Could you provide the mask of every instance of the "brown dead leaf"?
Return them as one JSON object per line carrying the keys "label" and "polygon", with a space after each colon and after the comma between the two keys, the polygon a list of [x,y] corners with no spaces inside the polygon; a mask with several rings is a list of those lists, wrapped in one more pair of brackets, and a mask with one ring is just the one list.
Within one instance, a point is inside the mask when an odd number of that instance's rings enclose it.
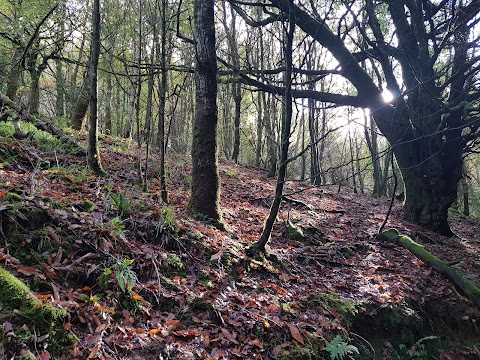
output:
{"label": "brown dead leaf", "polygon": [[303,337],[296,326],[292,324],[288,324],[292,337],[301,344],[303,345],[304,343],[304,339]]}
{"label": "brown dead leaf", "polygon": [[60,239],[59,237],[53,228],[49,226],[45,226],[45,230],[47,233],[47,234],[52,241],[53,242],[56,244],[58,244],[60,243]]}
{"label": "brown dead leaf", "polygon": [[251,341],[250,344],[253,345],[257,346],[258,348],[262,349],[263,347],[262,343],[257,339],[255,339]]}
{"label": "brown dead leaf", "polygon": [[151,335],[156,335],[160,334],[162,330],[157,328],[156,328],[149,330],[148,334],[149,333]]}
{"label": "brown dead leaf", "polygon": [[106,323],[102,323],[104,324],[100,324],[95,330],[95,333],[99,333],[103,331],[103,329],[104,331],[107,325]]}
{"label": "brown dead leaf", "polygon": [[210,261],[214,261],[219,260],[222,258],[223,254],[223,250],[221,250],[215,254],[212,255],[210,259]]}
{"label": "brown dead leaf", "polygon": [[37,270],[33,268],[21,265],[17,267],[17,271],[22,274],[28,276],[32,276],[36,274]]}

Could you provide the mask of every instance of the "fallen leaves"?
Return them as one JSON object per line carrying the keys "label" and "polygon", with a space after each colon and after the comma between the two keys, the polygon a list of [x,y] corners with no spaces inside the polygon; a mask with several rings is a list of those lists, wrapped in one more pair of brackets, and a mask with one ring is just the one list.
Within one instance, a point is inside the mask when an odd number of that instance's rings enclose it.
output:
{"label": "fallen leaves", "polygon": [[[305,190],[301,182],[286,183],[287,191],[296,193],[294,198],[312,206],[311,212],[285,203],[281,210],[303,223],[309,238],[305,243],[289,241],[284,235],[281,221],[275,225],[271,240],[272,252],[280,261],[251,259],[245,255],[244,248],[257,241],[271,199],[262,197],[266,190],[273,191],[274,185],[262,172],[225,164],[221,167],[236,172],[236,179],[225,174],[222,180],[222,209],[231,232],[225,235],[207,223],[194,220],[184,211],[188,201],[189,185],[185,178],[189,171],[188,165],[179,165],[171,173],[171,206],[175,214],[178,232],[157,237],[156,230],[164,204],[158,204],[160,181],[149,179],[150,194],[135,189],[137,178],[136,170],[124,168],[135,159],[109,150],[106,166],[113,172],[109,179],[91,179],[83,183],[72,180],[76,174],[64,178],[56,176],[54,182],[38,173],[40,188],[32,203],[43,204],[54,221],[41,226],[41,242],[50,245],[40,251],[29,242],[29,263],[9,249],[0,248],[0,264],[26,281],[43,281],[48,290],[36,297],[68,311],[71,317],[63,327],[81,339],[72,348],[72,358],[101,358],[105,346],[118,352],[118,358],[125,357],[123,352],[142,351],[150,342],[161,343],[179,355],[192,354],[191,358],[217,359],[234,357],[249,359],[262,358],[267,352],[278,358],[283,352],[305,344],[307,338],[345,329],[342,317],[328,302],[321,302],[321,295],[333,292],[360,302],[373,301],[388,304],[398,304],[420,292],[419,279],[433,278],[424,266],[394,249],[385,249],[371,237],[382,218],[379,205],[375,216],[366,215],[365,209],[371,208],[368,197],[339,194],[316,188]],[[121,222],[126,232],[121,236],[104,226],[116,216],[106,196],[107,192],[121,193],[130,188],[129,196],[139,210]],[[131,269],[137,280],[132,288],[121,290],[113,272],[102,287],[97,279],[106,269],[125,259],[135,259]],[[171,253],[180,254],[186,268],[177,272],[165,263]],[[96,204],[94,213],[81,212],[78,205],[85,198]],[[452,296],[450,287],[444,282],[435,287],[444,295]],[[15,189],[23,187],[26,179],[15,179]],[[3,331],[13,331],[15,325],[5,321]],[[330,210],[348,208],[348,213],[336,214]],[[2,214],[11,212],[0,205]],[[2,188],[0,199],[7,195]],[[90,189],[89,181],[96,184]]]}
{"label": "fallen leaves", "polygon": [[301,344],[303,345],[304,343],[304,338],[302,334],[301,334],[296,326],[292,324],[288,324],[289,329],[291,334],[293,338]]}

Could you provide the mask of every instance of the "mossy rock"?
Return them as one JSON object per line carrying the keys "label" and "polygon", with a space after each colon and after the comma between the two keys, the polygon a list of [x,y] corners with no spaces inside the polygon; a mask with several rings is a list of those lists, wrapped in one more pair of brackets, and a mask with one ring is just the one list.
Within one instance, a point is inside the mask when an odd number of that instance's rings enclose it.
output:
{"label": "mossy rock", "polygon": [[[60,349],[70,344],[69,335],[63,330],[63,322],[67,316],[66,310],[57,308],[50,304],[44,304],[33,295],[26,284],[0,266],[0,305],[1,303],[0,315],[3,319],[7,315],[11,324],[12,322],[13,331],[16,335],[13,340],[18,342],[20,338],[24,344],[34,340],[35,335],[49,335],[49,350],[53,353],[57,352],[60,353]],[[6,336],[2,336],[1,339],[7,349],[18,346],[18,344],[11,344]],[[29,330],[27,333],[22,326],[23,324],[27,325]],[[23,334],[17,334],[20,330]]]}
{"label": "mossy rock", "polygon": [[305,241],[305,236],[302,229],[299,227],[295,225],[289,220],[286,223],[286,231],[288,235],[291,240],[301,241]]}

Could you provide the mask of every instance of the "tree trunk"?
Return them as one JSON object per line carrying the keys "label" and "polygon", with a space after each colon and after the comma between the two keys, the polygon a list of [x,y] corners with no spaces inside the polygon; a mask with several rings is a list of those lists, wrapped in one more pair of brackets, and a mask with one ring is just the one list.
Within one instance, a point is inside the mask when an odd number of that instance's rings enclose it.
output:
{"label": "tree trunk", "polygon": [[40,97],[40,93],[39,82],[41,74],[42,71],[41,71],[37,69],[32,69],[31,71],[30,69],[31,85],[29,104],[29,111],[32,115],[37,116],[39,112]]}
{"label": "tree trunk", "polygon": [[155,48],[158,44],[157,27],[157,16],[156,12],[158,5],[158,1],[156,1],[152,23],[153,31],[153,41],[156,43],[151,47],[150,54],[150,63],[148,67],[147,90],[147,99],[145,119],[145,124],[146,132],[145,130],[146,153],[144,166],[143,191],[146,192],[148,191],[148,182],[149,160],[150,147],[152,127],[153,98],[154,78],[154,69],[153,69],[155,58]]}
{"label": "tree trunk", "polygon": [[19,46],[15,48],[15,52],[12,61],[12,66],[8,75],[7,81],[7,85],[6,96],[13,101],[17,101],[17,95],[18,85],[22,71],[22,67],[21,62],[23,53],[23,49]]}
{"label": "tree trunk", "polygon": [[354,193],[358,193],[356,182],[355,165],[355,155],[352,138],[350,128],[349,129],[348,135],[349,139],[350,161],[351,173],[353,188]]}
{"label": "tree trunk", "polygon": [[240,151],[240,140],[241,130],[240,126],[241,104],[242,97],[241,94],[241,83],[233,83],[233,94],[235,106],[234,125],[234,143],[232,155],[232,160],[236,163],[238,163],[238,159]]}
{"label": "tree trunk", "polygon": [[65,116],[65,77],[63,73],[63,62],[58,59],[55,61],[56,69],[56,93],[55,114],[57,117],[61,117]]}
{"label": "tree trunk", "polygon": [[160,46],[158,55],[160,56],[159,60],[161,68],[159,86],[158,90],[159,96],[159,108],[158,131],[157,142],[158,142],[160,162],[160,167],[159,172],[161,184],[161,198],[164,203],[168,203],[168,195],[166,183],[165,156],[166,149],[165,130],[166,118],[165,114],[166,106],[166,98],[168,74],[167,71],[167,27],[166,23],[167,19],[167,0],[162,0],[162,18]]}
{"label": "tree trunk", "polygon": [[453,236],[448,223],[448,210],[457,197],[457,185],[462,175],[462,150],[444,143],[440,137],[434,138],[430,137],[418,140],[408,146],[397,147],[395,153],[397,161],[402,172],[405,188],[404,216],[406,220],[416,223],[447,236]]}
{"label": "tree trunk", "polygon": [[265,126],[267,134],[268,152],[268,177],[275,177],[277,170],[277,156],[275,136],[273,129],[272,122],[273,122],[271,114],[272,112],[272,106],[273,98],[269,93],[268,98],[268,102],[266,95],[264,98],[264,102],[263,106],[264,110],[264,120],[263,122]]}
{"label": "tree trunk", "polygon": [[101,164],[100,155],[98,145],[98,110],[97,87],[98,65],[100,50],[100,0],[94,0],[93,4],[92,19],[92,34],[89,71],[90,75],[90,107],[88,143],[88,165],[94,173],[101,176],[106,175]]}
{"label": "tree trunk", "polygon": [[464,293],[476,306],[480,308],[480,288],[471,280],[455,271],[446,263],[426,250],[424,247],[415,242],[409,237],[404,235],[400,235],[397,230],[391,229],[380,234],[380,237],[386,240],[395,241],[403,247],[407,249],[426,264],[447,278],[456,286],[461,289]]}
{"label": "tree trunk", "polygon": [[[223,13],[223,23],[228,42],[232,64],[235,70],[240,70],[240,65],[237,40],[236,23],[236,14],[232,7],[230,7],[231,12],[230,20],[231,18],[230,27],[227,23],[225,0],[222,1]],[[241,82],[234,82],[232,85],[232,96],[235,104],[234,121],[234,136],[232,156],[232,160],[237,164],[240,150],[240,126],[241,104],[242,97],[241,90]]]}
{"label": "tree trunk", "polygon": [[374,181],[372,193],[374,197],[380,197],[386,195],[386,182],[382,182],[382,178],[380,162],[380,158],[378,150],[378,143],[377,138],[376,125],[374,121],[372,116],[364,114],[364,119],[365,123],[364,130],[365,140],[366,140],[369,151],[373,169],[373,181]]}
{"label": "tree trunk", "polygon": [[143,33],[142,29],[143,25],[143,8],[144,4],[141,0],[139,3],[138,24],[138,38],[137,40],[138,44],[137,51],[136,84],[135,111],[136,134],[135,138],[137,143],[137,172],[138,180],[139,184],[143,187],[142,165],[142,144],[143,132],[140,115],[140,111],[142,87],[142,73]]}
{"label": "tree trunk", "polygon": [[218,113],[216,100],[217,90],[217,68],[215,43],[214,0],[194,0],[194,35],[196,55],[196,69],[195,76],[196,100],[192,147],[192,171],[191,194],[189,206],[193,212],[202,214],[209,217],[217,225],[222,227],[222,220],[219,208],[219,178],[217,162],[217,145],[216,140]]}
{"label": "tree trunk", "polygon": [[256,133],[257,137],[256,144],[257,142],[255,157],[255,166],[259,169],[261,165],[262,143],[262,133],[263,127],[262,123],[263,117],[263,106],[262,108],[263,102],[262,98],[266,95],[262,92],[258,92],[257,97],[257,120]]}
{"label": "tree trunk", "polygon": [[468,216],[470,216],[470,208],[468,194],[468,182],[465,174],[462,179],[463,200],[463,215]]}
{"label": "tree trunk", "polygon": [[87,113],[90,101],[89,92],[90,86],[89,81],[91,76],[88,70],[84,78],[82,87],[76,103],[70,118],[70,125],[73,129],[77,130],[81,129],[85,117]]}
{"label": "tree trunk", "polygon": [[306,174],[306,152],[304,151],[305,147],[305,111],[303,99],[302,98],[301,109],[301,119],[300,130],[299,130],[301,138],[301,149],[302,153],[301,160],[301,173],[300,178],[302,181],[305,180]]}
{"label": "tree trunk", "polygon": [[274,199],[267,218],[260,238],[257,244],[257,249],[265,253],[265,247],[269,239],[280,207],[288,162],[288,153],[290,142],[290,134],[293,109],[292,88],[292,75],[293,61],[292,57],[293,47],[293,40],[295,29],[295,15],[293,9],[293,0],[289,0],[289,5],[287,9],[282,9],[283,12],[288,11],[289,24],[286,36],[286,41],[284,49],[285,59],[285,63],[284,82],[285,86],[284,105],[282,113],[281,152],[279,173],[277,179]]}
{"label": "tree trunk", "polygon": [[[112,74],[108,71],[106,74],[106,80],[105,89],[106,93],[105,94],[106,98],[105,109],[105,130],[109,135],[113,135],[112,128],[112,88],[113,90],[112,81]],[[113,53],[108,54],[108,63],[111,65],[113,62]]]}
{"label": "tree trunk", "polygon": [[365,194],[364,179],[364,173],[362,168],[361,167],[361,147],[362,147],[361,143],[359,143],[358,137],[356,134],[355,139],[356,161],[355,159],[356,166],[356,170],[359,182],[359,185],[361,194]]}

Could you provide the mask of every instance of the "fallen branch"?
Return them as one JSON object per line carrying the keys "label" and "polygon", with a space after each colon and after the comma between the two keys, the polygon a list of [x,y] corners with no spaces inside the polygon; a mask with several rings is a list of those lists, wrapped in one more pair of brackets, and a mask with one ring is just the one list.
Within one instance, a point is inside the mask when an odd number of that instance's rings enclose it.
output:
{"label": "fallen branch", "polygon": [[407,249],[426,264],[449,279],[454,285],[461,289],[466,296],[480,309],[480,288],[471,280],[454,271],[447,263],[432,254],[423,246],[415,242],[409,237],[404,235],[400,235],[396,229],[390,229],[378,235],[379,240],[395,241],[396,242],[403,247]]}
{"label": "fallen branch", "polygon": [[282,198],[285,201],[292,204],[293,205],[302,207],[307,209],[308,210],[312,211],[315,209],[310,205],[305,203],[299,200],[288,197],[284,195]]}
{"label": "fallen branch", "polygon": [[[0,102],[1,120],[5,121],[11,116],[14,124],[16,137],[21,139],[29,135],[27,134],[23,134],[18,127],[18,120],[26,121],[31,123],[38,129],[49,133],[63,143],[73,148],[73,154],[80,156],[86,156],[86,150],[72,139],[56,129],[53,124],[38,118],[30,114],[24,109],[20,107],[6,96],[0,93]],[[9,110],[13,110],[17,113],[15,117],[10,114]]]}

